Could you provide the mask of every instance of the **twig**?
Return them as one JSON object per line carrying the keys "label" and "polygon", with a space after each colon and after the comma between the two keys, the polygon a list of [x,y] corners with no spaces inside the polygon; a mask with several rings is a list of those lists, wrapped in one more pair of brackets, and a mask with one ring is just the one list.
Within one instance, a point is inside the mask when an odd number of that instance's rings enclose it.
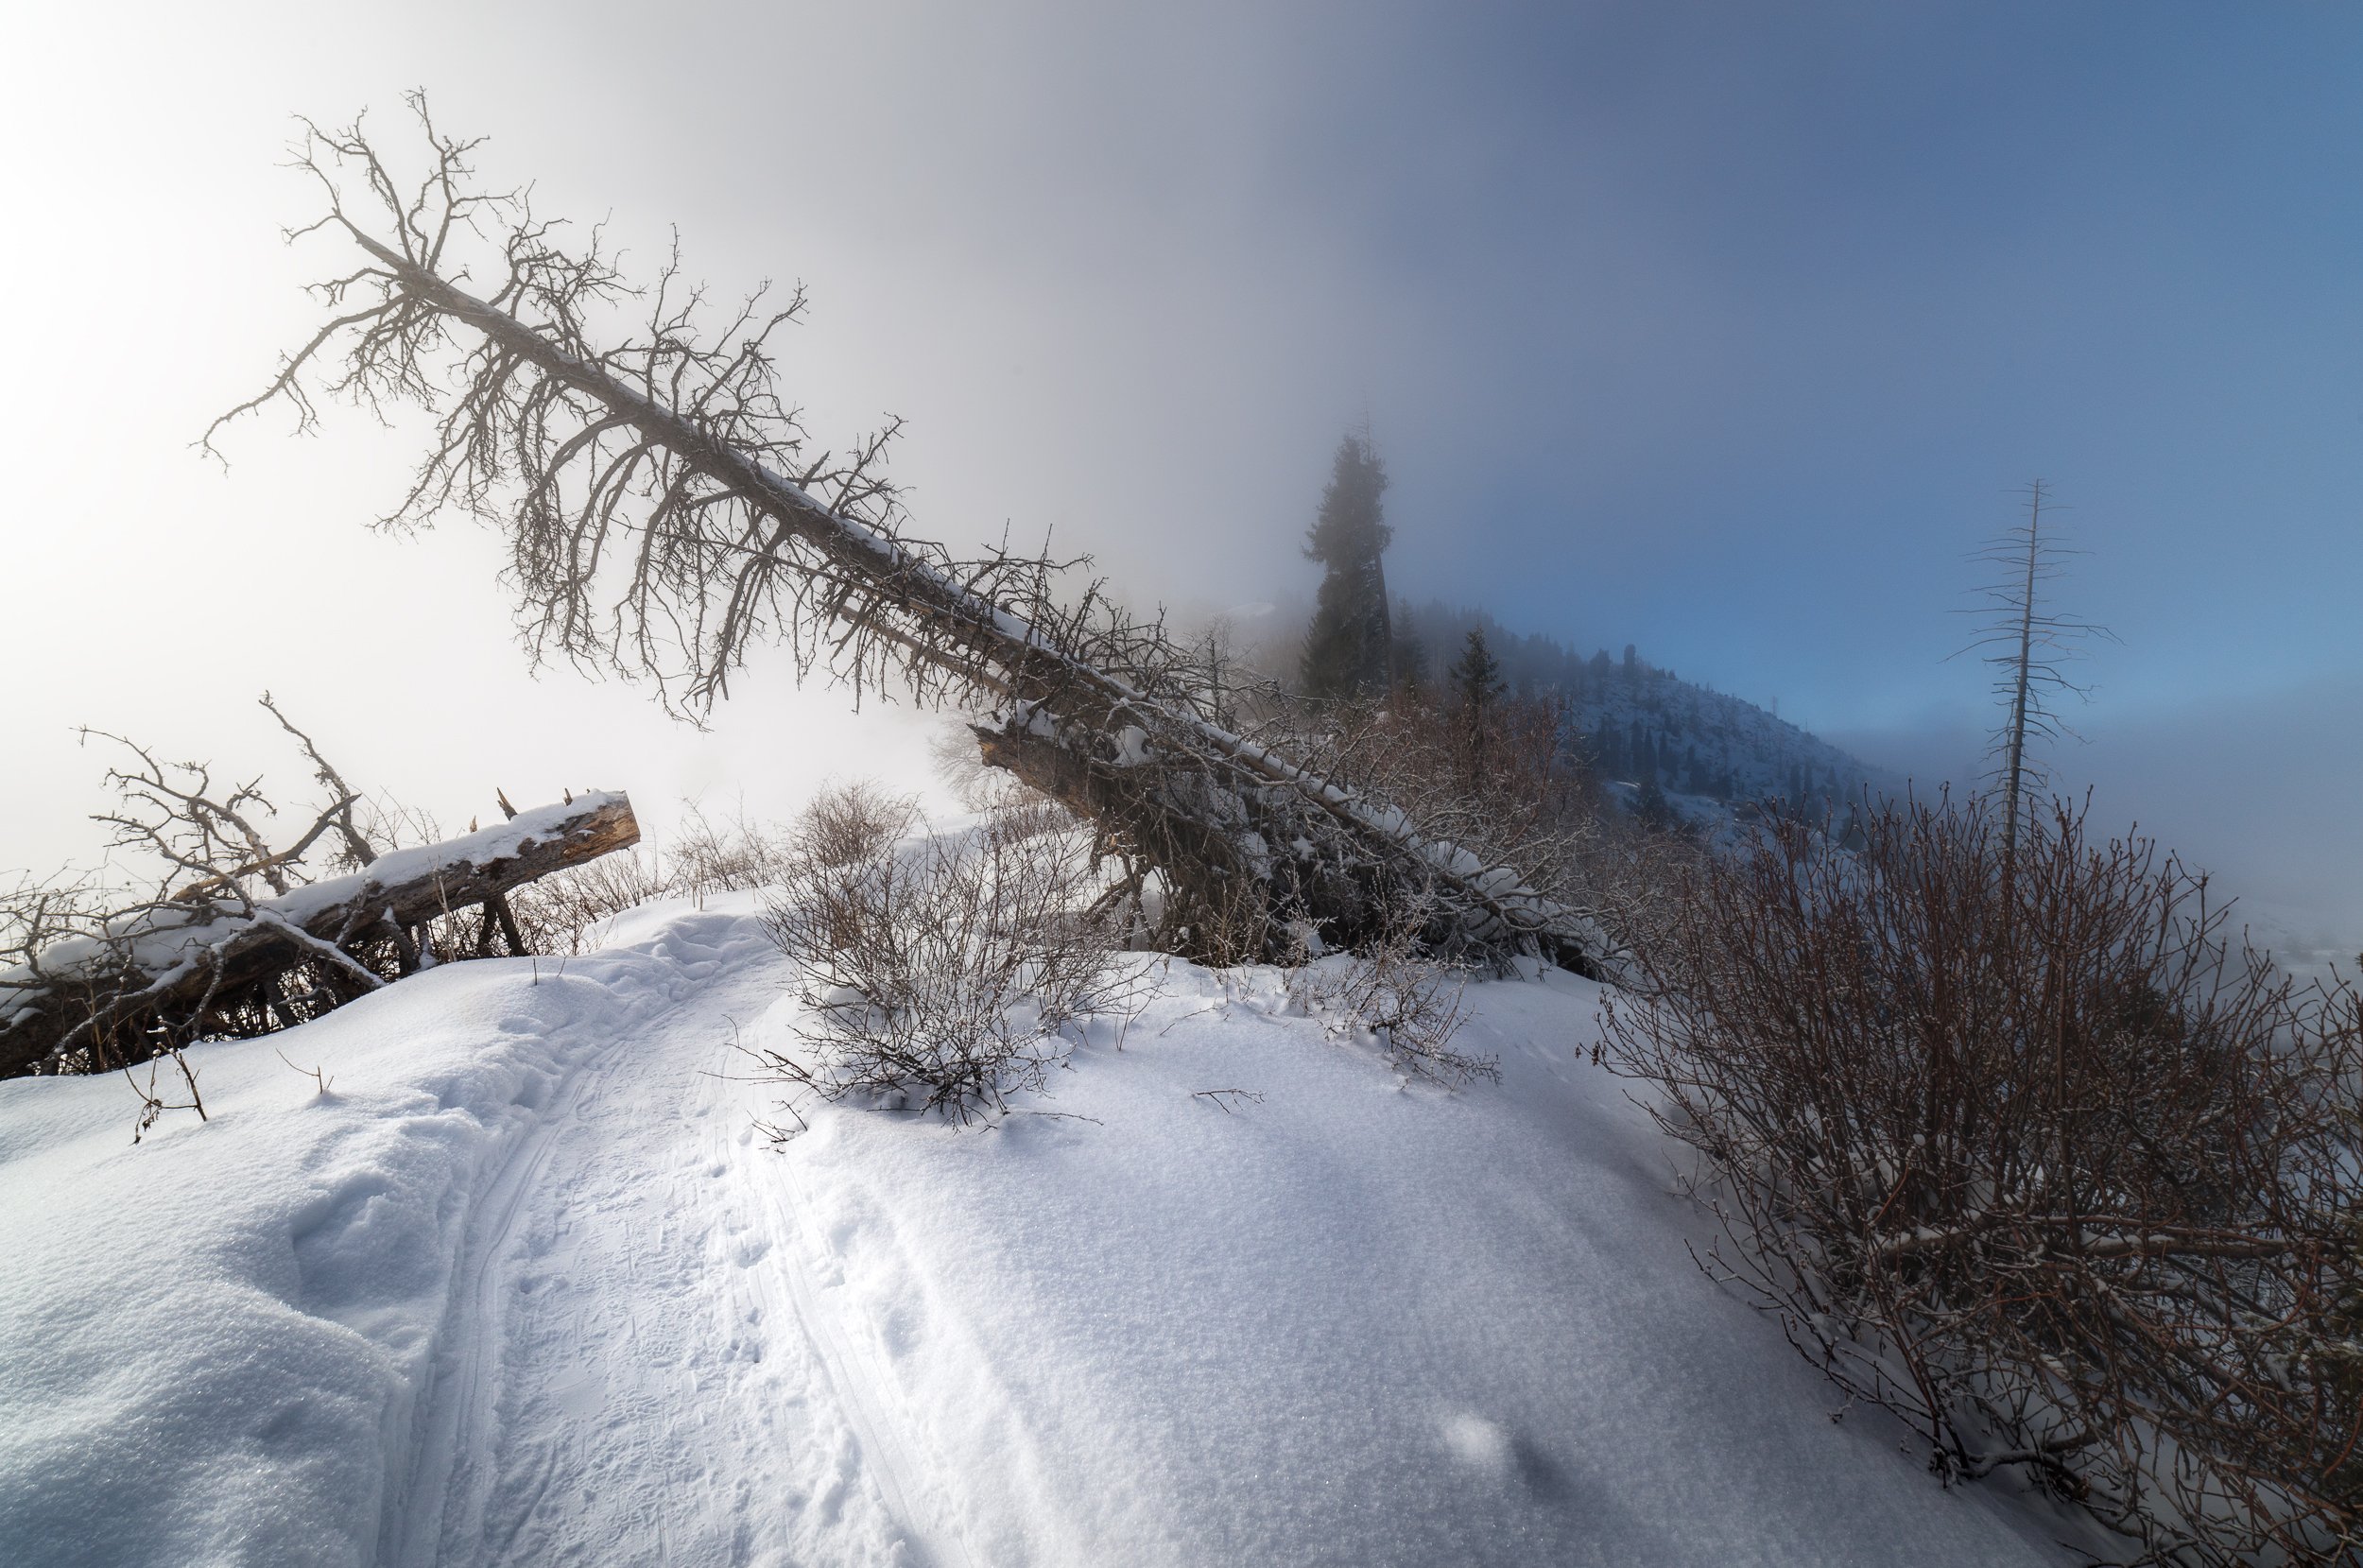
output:
{"label": "twig", "polygon": [[331,1084],[320,1066],[306,1070],[300,1067],[285,1056],[284,1051],[275,1051],[281,1060],[292,1070],[314,1077],[318,1086],[319,1096],[325,1098],[331,1096]]}

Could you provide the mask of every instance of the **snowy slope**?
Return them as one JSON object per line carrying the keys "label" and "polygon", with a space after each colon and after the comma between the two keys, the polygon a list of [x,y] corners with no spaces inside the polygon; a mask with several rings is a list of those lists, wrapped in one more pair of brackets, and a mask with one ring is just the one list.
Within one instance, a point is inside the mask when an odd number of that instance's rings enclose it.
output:
{"label": "snowy slope", "polygon": [[[198,1048],[212,1123],[179,1114],[130,1147],[131,1095],[118,1080],[0,1082],[0,1559],[9,1563],[1607,1564],[2033,1563],[2074,1560],[2050,1542],[2077,1525],[1995,1485],[1942,1491],[1880,1418],[1829,1419],[1831,1393],[1760,1318],[1692,1266],[1664,1145],[1615,1083],[1583,1062],[1595,992],[1572,979],[1486,985],[1464,1045],[1500,1054],[1506,1080],[1451,1094],[1403,1084],[1374,1055],[1287,1012],[1274,974],[1224,981],[1177,962],[1121,1042],[1103,1028],[1035,1113],[966,1133],[896,1115],[827,1110],[782,1154],[753,1132],[772,1092],[734,1077],[733,1041],[786,1037],[788,976],[743,904],[639,911],[591,958],[449,965],[275,1039]],[[334,1079],[325,1100],[275,1052]],[[1197,1090],[1250,1090],[1228,1112]]]}

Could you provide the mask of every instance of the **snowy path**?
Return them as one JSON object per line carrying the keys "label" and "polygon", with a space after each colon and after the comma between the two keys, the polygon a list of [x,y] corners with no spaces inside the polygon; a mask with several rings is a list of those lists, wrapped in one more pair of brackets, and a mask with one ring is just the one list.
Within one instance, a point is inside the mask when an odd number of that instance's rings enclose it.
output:
{"label": "snowy path", "polygon": [[[120,1082],[48,1079],[0,1084],[0,1560],[38,1568],[190,1563],[456,1568],[530,1563],[844,1568],[1556,1565],[2050,1564],[2078,1524],[1993,1485],[1939,1490],[1893,1424],[1861,1411],[1834,1425],[1829,1390],[1766,1320],[1699,1276],[1682,1244],[1699,1215],[1671,1192],[1663,1139],[1584,1056],[1594,992],[1572,981],[1481,987],[1465,1047],[1501,1055],[1505,1081],[1449,1095],[1402,1082],[1371,1053],[1293,1013],[1272,974],[1221,978],[1176,962],[1124,1040],[1100,1027],[1045,1099],[990,1131],[824,1107],[784,1154],[755,1132],[773,1092],[734,1077],[733,1040],[790,1044],[789,976],[743,902],[627,915],[606,949],[563,968],[506,959],[437,970],[284,1036],[198,1048],[214,1120],[170,1119],[133,1149]],[[327,1097],[278,1055],[335,1077]]]}
{"label": "snowy path", "polygon": [[860,1403],[861,1382],[834,1372],[837,1336],[804,1323],[808,1293],[797,1289],[791,1220],[768,1196],[778,1162],[758,1149],[733,1073],[733,1023],[761,1015],[781,991],[776,956],[744,918],[715,914],[676,919],[629,965],[594,959],[576,973],[626,997],[637,1015],[577,1077],[493,1179],[463,1242],[417,1450],[393,1491],[380,1561],[387,1568],[474,1568],[508,1563],[639,1561],[687,1564],[807,1560],[957,1564],[962,1559],[894,1550],[898,1538],[925,1536],[907,1512],[885,1425]]}

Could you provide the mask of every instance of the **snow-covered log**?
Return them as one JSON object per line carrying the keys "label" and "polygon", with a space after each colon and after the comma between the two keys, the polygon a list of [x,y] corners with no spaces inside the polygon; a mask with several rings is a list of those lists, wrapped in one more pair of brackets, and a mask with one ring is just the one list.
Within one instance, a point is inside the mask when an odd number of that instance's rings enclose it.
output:
{"label": "snow-covered log", "polygon": [[[319,963],[350,978],[354,990],[373,989],[384,981],[351,955],[351,946],[499,899],[513,887],[638,842],[639,831],[629,799],[621,793],[595,793],[526,812],[492,828],[440,843],[383,853],[363,871],[300,887],[282,896],[250,901],[220,895],[152,905],[103,935],[72,939],[44,949],[31,963],[0,972],[0,1077],[39,1071],[60,1054],[148,1030],[158,1019],[200,1015],[210,998],[229,996],[302,965]],[[135,1059],[148,1052],[113,1051]]]}

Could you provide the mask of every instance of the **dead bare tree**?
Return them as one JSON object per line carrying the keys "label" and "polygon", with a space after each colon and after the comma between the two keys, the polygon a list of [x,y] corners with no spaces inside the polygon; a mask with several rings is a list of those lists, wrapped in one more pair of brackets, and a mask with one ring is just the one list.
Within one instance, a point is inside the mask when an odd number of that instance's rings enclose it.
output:
{"label": "dead bare tree", "polygon": [[2052,500],[2048,484],[2038,478],[2026,487],[2025,521],[1992,540],[1975,559],[2001,574],[1977,591],[1986,602],[1966,612],[1986,616],[1964,652],[1975,651],[1994,672],[1993,694],[2004,713],[1990,738],[1991,778],[2003,793],[2002,831],[2006,862],[2016,848],[2029,800],[2051,781],[2048,769],[2028,746],[2072,733],[2053,703],[2055,695],[2088,696],[2064,671],[2088,637],[2115,638],[2106,628],[2060,613],[2045,603],[2048,587],[2063,575],[2063,558],[2070,553],[2059,541],[2056,525],[2045,525],[2046,505]]}
{"label": "dead bare tree", "polygon": [[371,864],[383,848],[392,848],[391,837],[379,828],[383,842],[373,841],[362,824],[355,820],[355,806],[364,797],[347,784],[338,770],[323,757],[310,734],[291,721],[279,707],[267,691],[258,701],[300,746],[313,767],[316,780],[337,803],[330,809],[344,851],[338,865],[344,870],[358,870]]}
{"label": "dead bare tree", "polygon": [[1231,694],[1208,654],[1118,609],[1095,582],[1064,595],[1062,563],[1001,547],[966,560],[904,532],[905,515],[883,463],[895,423],[840,449],[817,449],[776,388],[771,341],[803,306],[801,292],[715,310],[670,256],[645,286],[629,281],[594,229],[569,248],[520,192],[488,193],[474,183],[475,142],[443,136],[413,95],[427,150],[423,176],[403,181],[361,129],[305,127],[293,162],[318,182],[326,213],[297,235],[330,233],[353,248],[353,261],[316,287],[332,315],[259,395],[217,420],[205,444],[243,413],[285,402],[308,427],[320,391],[380,412],[403,404],[430,411],[436,431],[415,481],[385,524],[415,527],[454,510],[492,523],[507,540],[523,628],[532,651],[651,680],[669,707],[697,713],[722,698],[752,647],[784,643],[802,676],[819,668],[862,696],[883,690],[990,711],[975,727],[983,755],[1091,821],[1137,884],[1160,883],[1163,940],[1219,960],[1279,952],[1290,922],[1310,920],[1345,944],[1377,933],[1402,889],[1416,888],[1429,916],[1423,942],[1456,955],[1532,952],[1589,971],[1597,941],[1588,920],[1529,886],[1521,867],[1485,858],[1222,721]]}
{"label": "dead bare tree", "polygon": [[358,796],[347,794],[321,809],[306,831],[285,849],[272,850],[254,823],[256,814],[276,815],[257,778],[224,791],[216,788],[208,763],[161,763],[151,750],[126,737],[86,728],[79,732],[85,745],[94,738],[109,741],[129,754],[125,763],[109,767],[103,781],[118,794],[119,806],[94,818],[113,830],[110,846],[164,868],[159,894],[181,904],[217,894],[242,899],[253,897],[257,881],[271,895],[290,892],[302,859],[330,828],[348,817]]}
{"label": "dead bare tree", "polygon": [[[311,998],[337,993],[317,976],[290,993],[283,971],[318,967],[308,949],[269,975],[230,973],[228,944],[210,942],[158,962],[167,933],[248,925],[269,931],[269,904],[313,879],[302,864],[314,846],[339,821],[350,826],[356,799],[266,695],[262,704],[302,743],[336,793],[292,841],[274,849],[264,829],[276,813],[258,778],[221,787],[204,762],[169,762],[128,737],[85,728],[82,742],[105,741],[121,754],[103,775],[118,803],[94,818],[110,830],[109,863],[119,870],[145,869],[148,881],[126,886],[75,873],[42,882],[27,877],[0,903],[0,1074],[49,1064],[91,1071],[122,1070],[143,1103],[135,1141],[168,1109],[205,1111],[194,1071],[181,1049],[199,1033],[254,1033],[309,1016]],[[160,1060],[170,1059],[187,1089],[186,1104],[168,1104],[156,1090]],[[144,1084],[130,1070],[148,1063]]]}

